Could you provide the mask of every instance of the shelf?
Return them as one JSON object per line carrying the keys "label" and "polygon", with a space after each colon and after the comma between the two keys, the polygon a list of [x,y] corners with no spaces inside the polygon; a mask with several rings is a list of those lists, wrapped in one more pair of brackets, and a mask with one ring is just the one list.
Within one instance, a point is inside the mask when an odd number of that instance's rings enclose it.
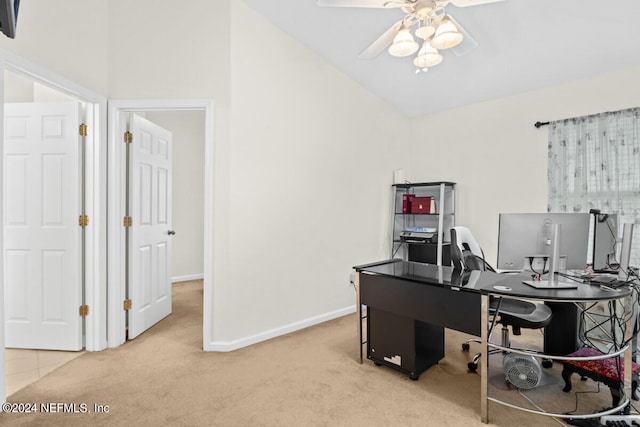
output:
{"label": "shelf", "polygon": [[436,217],[441,216],[452,216],[455,214],[453,213],[405,213],[396,213],[393,215],[402,216],[412,216],[410,215],[419,216],[432,216]]}
{"label": "shelf", "polygon": [[433,182],[411,183],[407,183],[393,184],[393,187],[402,188],[406,189],[414,187],[425,187],[430,186],[434,187],[439,186],[443,184],[446,186],[452,187],[455,186],[455,183],[446,181],[441,181],[439,182]]}
{"label": "shelf", "polygon": [[434,216],[436,217],[440,215],[441,214],[435,213],[405,213],[401,212],[399,213],[395,213],[395,215],[403,215],[401,216],[409,215],[428,216]]}
{"label": "shelf", "polygon": [[[438,265],[450,265],[448,249],[442,245],[451,245],[448,241],[451,228],[455,225],[455,183],[447,181],[408,183],[395,184],[391,185],[392,195],[392,207],[391,211],[392,221],[391,239],[392,244],[391,251],[391,257],[407,260],[418,255],[410,252],[409,247],[413,245],[426,245],[437,247],[437,250],[431,251],[425,256],[420,255],[421,259],[412,260],[432,263]],[[400,238],[409,227],[425,227],[436,229],[432,233],[435,243],[430,243],[423,241],[408,241]],[[417,198],[426,197],[431,199],[431,212],[405,212],[411,208],[406,204],[412,202],[406,198],[409,193]]]}

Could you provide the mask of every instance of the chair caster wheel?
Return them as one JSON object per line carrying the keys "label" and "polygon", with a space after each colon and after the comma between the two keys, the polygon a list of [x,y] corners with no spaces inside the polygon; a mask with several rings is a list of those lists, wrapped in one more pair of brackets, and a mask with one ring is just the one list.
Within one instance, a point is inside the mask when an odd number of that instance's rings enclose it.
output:
{"label": "chair caster wheel", "polygon": [[470,344],[468,343],[463,343],[462,346],[462,350],[465,351],[469,351],[470,349]]}
{"label": "chair caster wheel", "polygon": [[469,362],[467,366],[468,366],[468,370],[472,372],[476,372],[477,368],[478,368],[478,364],[474,362]]}
{"label": "chair caster wheel", "polygon": [[542,362],[542,366],[547,369],[552,367],[553,365],[553,360],[547,359],[543,359]]}

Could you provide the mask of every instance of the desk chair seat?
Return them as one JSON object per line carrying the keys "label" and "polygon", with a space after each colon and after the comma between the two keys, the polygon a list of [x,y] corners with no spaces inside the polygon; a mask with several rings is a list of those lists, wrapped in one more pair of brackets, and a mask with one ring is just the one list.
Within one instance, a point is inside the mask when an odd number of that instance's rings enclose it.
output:
{"label": "desk chair seat", "polygon": [[[552,314],[552,310],[547,305],[525,301],[504,298],[500,304],[500,323],[511,326],[514,334],[520,335],[520,328],[531,329],[538,329],[546,327],[550,322]],[[490,303],[490,309],[496,310],[498,302],[494,297]]]}
{"label": "desk chair seat", "polygon": [[[508,298],[499,298],[491,297],[489,304],[490,314],[498,316],[498,323],[502,324],[502,347],[510,347],[509,332],[510,325],[513,335],[521,335],[521,328],[530,329],[538,329],[546,327],[550,323],[552,316],[551,308],[544,304]],[[451,260],[455,269],[466,270],[475,270],[496,271],[485,261],[483,251],[467,227],[452,227],[451,232]],[[476,371],[481,353],[477,353],[468,365],[469,370]],[[470,342],[480,342],[476,339],[470,339],[461,347],[467,352],[470,348]]]}

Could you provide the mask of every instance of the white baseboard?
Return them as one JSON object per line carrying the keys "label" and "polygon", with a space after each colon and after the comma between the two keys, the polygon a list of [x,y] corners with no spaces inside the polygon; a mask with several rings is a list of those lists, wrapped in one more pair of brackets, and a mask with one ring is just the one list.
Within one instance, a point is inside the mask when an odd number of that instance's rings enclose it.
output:
{"label": "white baseboard", "polygon": [[196,274],[192,275],[188,275],[172,277],[172,283],[188,281],[195,280],[201,280],[205,277],[204,276],[203,274]]}
{"label": "white baseboard", "polygon": [[224,342],[220,341],[213,341],[204,344],[204,351],[221,352],[229,352],[280,336],[344,316],[354,313],[356,309],[355,305],[293,323],[285,326],[267,331],[237,340]]}

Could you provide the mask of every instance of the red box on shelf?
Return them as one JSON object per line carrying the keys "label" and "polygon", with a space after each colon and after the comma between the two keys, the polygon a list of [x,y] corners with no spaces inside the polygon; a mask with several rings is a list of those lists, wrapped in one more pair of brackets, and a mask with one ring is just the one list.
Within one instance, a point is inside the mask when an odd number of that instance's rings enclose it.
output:
{"label": "red box on shelf", "polygon": [[411,213],[412,200],[416,197],[414,194],[403,194],[402,214],[403,213]]}
{"label": "red box on shelf", "polygon": [[413,197],[411,201],[410,212],[411,213],[425,214],[429,214],[430,210],[432,197]]}

